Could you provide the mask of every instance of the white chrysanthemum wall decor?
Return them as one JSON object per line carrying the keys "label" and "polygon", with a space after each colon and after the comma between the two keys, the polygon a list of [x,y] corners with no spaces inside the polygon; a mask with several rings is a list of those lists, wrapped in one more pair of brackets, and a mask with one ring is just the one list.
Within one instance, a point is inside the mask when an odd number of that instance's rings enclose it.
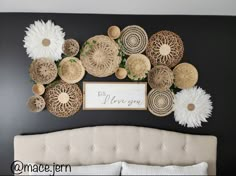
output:
{"label": "white chrysanthemum wall decor", "polygon": [[24,39],[24,46],[26,49],[27,53],[32,59],[36,59],[44,57],[45,58],[49,58],[56,61],[61,59],[62,49],[63,43],[64,45],[64,40],[65,34],[60,26],[56,25],[50,20],[45,23],[44,21],[35,21],[35,23],[30,25],[27,29],[25,38]]}
{"label": "white chrysanthemum wall decor", "polygon": [[211,115],[213,107],[212,105],[212,101],[210,100],[211,96],[205,92],[202,88],[194,87],[189,89],[184,89],[176,94],[174,102],[174,110],[175,121],[176,121],[181,125],[191,128],[201,127],[201,123],[203,122],[207,122],[207,117],[208,119]]}

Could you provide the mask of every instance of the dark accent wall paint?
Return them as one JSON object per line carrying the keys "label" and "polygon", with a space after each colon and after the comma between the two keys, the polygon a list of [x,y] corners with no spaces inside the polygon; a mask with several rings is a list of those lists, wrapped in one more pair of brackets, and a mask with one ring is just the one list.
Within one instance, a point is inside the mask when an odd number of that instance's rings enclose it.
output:
{"label": "dark accent wall paint", "polygon": [[[10,165],[12,163],[14,154],[13,149],[13,139],[15,135],[23,134],[42,133],[88,126],[105,125],[132,125],[150,127],[180,132],[195,134],[208,134],[217,136],[218,140],[218,175],[228,175],[235,172],[234,166],[236,155],[235,151],[236,145],[236,129],[235,131],[236,120],[234,112],[235,107],[235,94],[234,89],[236,57],[235,55],[236,39],[236,17],[187,16],[139,16],[113,15],[47,14],[12,14],[2,13],[0,16],[1,27],[0,25],[0,174],[11,174]],[[23,40],[25,33],[25,28],[38,19],[46,20],[51,19],[57,24],[63,27],[66,34],[66,38],[76,38],[81,44],[87,39],[98,34],[106,34],[107,28],[111,25],[117,25],[122,28],[128,25],[136,24],[142,26],[147,32],[149,37],[154,33],[160,30],[167,29],[175,32],[181,36],[184,42],[185,48],[184,61],[194,64],[198,69],[200,78],[197,84],[211,94],[214,107],[213,114],[208,123],[203,123],[203,128],[189,129],[181,126],[176,123],[172,114],[165,118],[159,118],[154,116],[147,111],[81,111],[72,117],[65,119],[58,118],[45,111],[41,113],[33,113],[29,112],[26,106],[27,99],[32,95],[31,88],[32,84],[29,77],[28,70],[31,60],[27,55],[23,45]],[[114,76],[103,78],[96,78],[86,74],[84,80],[89,81],[118,81]]]}

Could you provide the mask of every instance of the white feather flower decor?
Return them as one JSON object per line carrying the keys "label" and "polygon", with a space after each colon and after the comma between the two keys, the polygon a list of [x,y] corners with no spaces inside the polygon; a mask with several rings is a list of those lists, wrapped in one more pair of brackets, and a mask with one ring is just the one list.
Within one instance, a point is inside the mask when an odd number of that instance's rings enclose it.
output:
{"label": "white feather flower decor", "polygon": [[181,125],[186,126],[190,128],[201,127],[201,123],[203,122],[207,122],[207,117],[208,119],[211,115],[213,107],[212,105],[212,101],[209,99],[212,97],[201,88],[194,87],[189,89],[184,89],[176,94],[174,102],[174,111],[175,121],[176,121]]}
{"label": "white feather flower decor", "polygon": [[65,34],[60,26],[56,25],[50,20],[45,23],[45,22],[41,20],[42,21],[36,21],[28,27],[27,28],[26,35],[24,39],[24,46],[26,49],[28,55],[33,59],[44,58],[48,58],[52,59],[56,61],[61,59],[62,49],[63,43],[64,45],[64,40]]}

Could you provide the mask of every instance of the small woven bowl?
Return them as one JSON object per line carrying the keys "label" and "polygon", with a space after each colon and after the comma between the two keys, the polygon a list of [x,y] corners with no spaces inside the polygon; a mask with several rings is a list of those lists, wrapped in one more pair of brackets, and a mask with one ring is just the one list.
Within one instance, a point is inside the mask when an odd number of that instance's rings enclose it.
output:
{"label": "small woven bowl", "polygon": [[125,79],[127,75],[127,70],[124,68],[120,68],[115,72],[115,76],[119,79],[122,80],[120,79]]}
{"label": "small woven bowl", "polygon": [[69,39],[65,40],[65,41],[63,45],[63,52],[66,56],[70,57],[75,56],[77,55],[80,49],[80,46],[78,42],[74,39]]}
{"label": "small woven bowl", "polygon": [[107,33],[110,38],[115,39],[119,38],[119,37],[121,33],[120,28],[117,26],[110,26],[108,29]]}
{"label": "small woven bowl", "polygon": [[37,83],[38,84],[34,84],[32,87],[32,92],[36,95],[43,95],[45,91],[45,88],[43,84]]}
{"label": "small woven bowl", "polygon": [[45,107],[45,102],[43,97],[42,96],[34,95],[35,96],[31,96],[28,100],[27,105],[30,111],[33,112],[41,112]]}

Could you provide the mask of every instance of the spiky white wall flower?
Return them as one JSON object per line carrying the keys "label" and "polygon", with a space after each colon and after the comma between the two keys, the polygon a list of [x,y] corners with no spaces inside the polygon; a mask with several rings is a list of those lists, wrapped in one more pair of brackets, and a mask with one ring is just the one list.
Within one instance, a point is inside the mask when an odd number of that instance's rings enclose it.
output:
{"label": "spiky white wall flower", "polygon": [[186,126],[190,128],[201,127],[201,123],[203,122],[207,122],[207,117],[208,119],[211,115],[213,107],[212,106],[212,101],[209,99],[212,97],[201,88],[194,87],[189,89],[184,89],[176,94],[174,102],[174,111],[175,121],[176,121],[181,125]]}
{"label": "spiky white wall flower", "polygon": [[24,46],[26,49],[28,55],[33,59],[37,59],[43,57],[52,59],[56,61],[61,59],[62,49],[63,43],[64,45],[64,40],[65,34],[60,26],[56,25],[50,20],[45,23],[45,22],[41,20],[42,21],[36,21],[28,27],[27,28],[26,35],[24,38]]}

